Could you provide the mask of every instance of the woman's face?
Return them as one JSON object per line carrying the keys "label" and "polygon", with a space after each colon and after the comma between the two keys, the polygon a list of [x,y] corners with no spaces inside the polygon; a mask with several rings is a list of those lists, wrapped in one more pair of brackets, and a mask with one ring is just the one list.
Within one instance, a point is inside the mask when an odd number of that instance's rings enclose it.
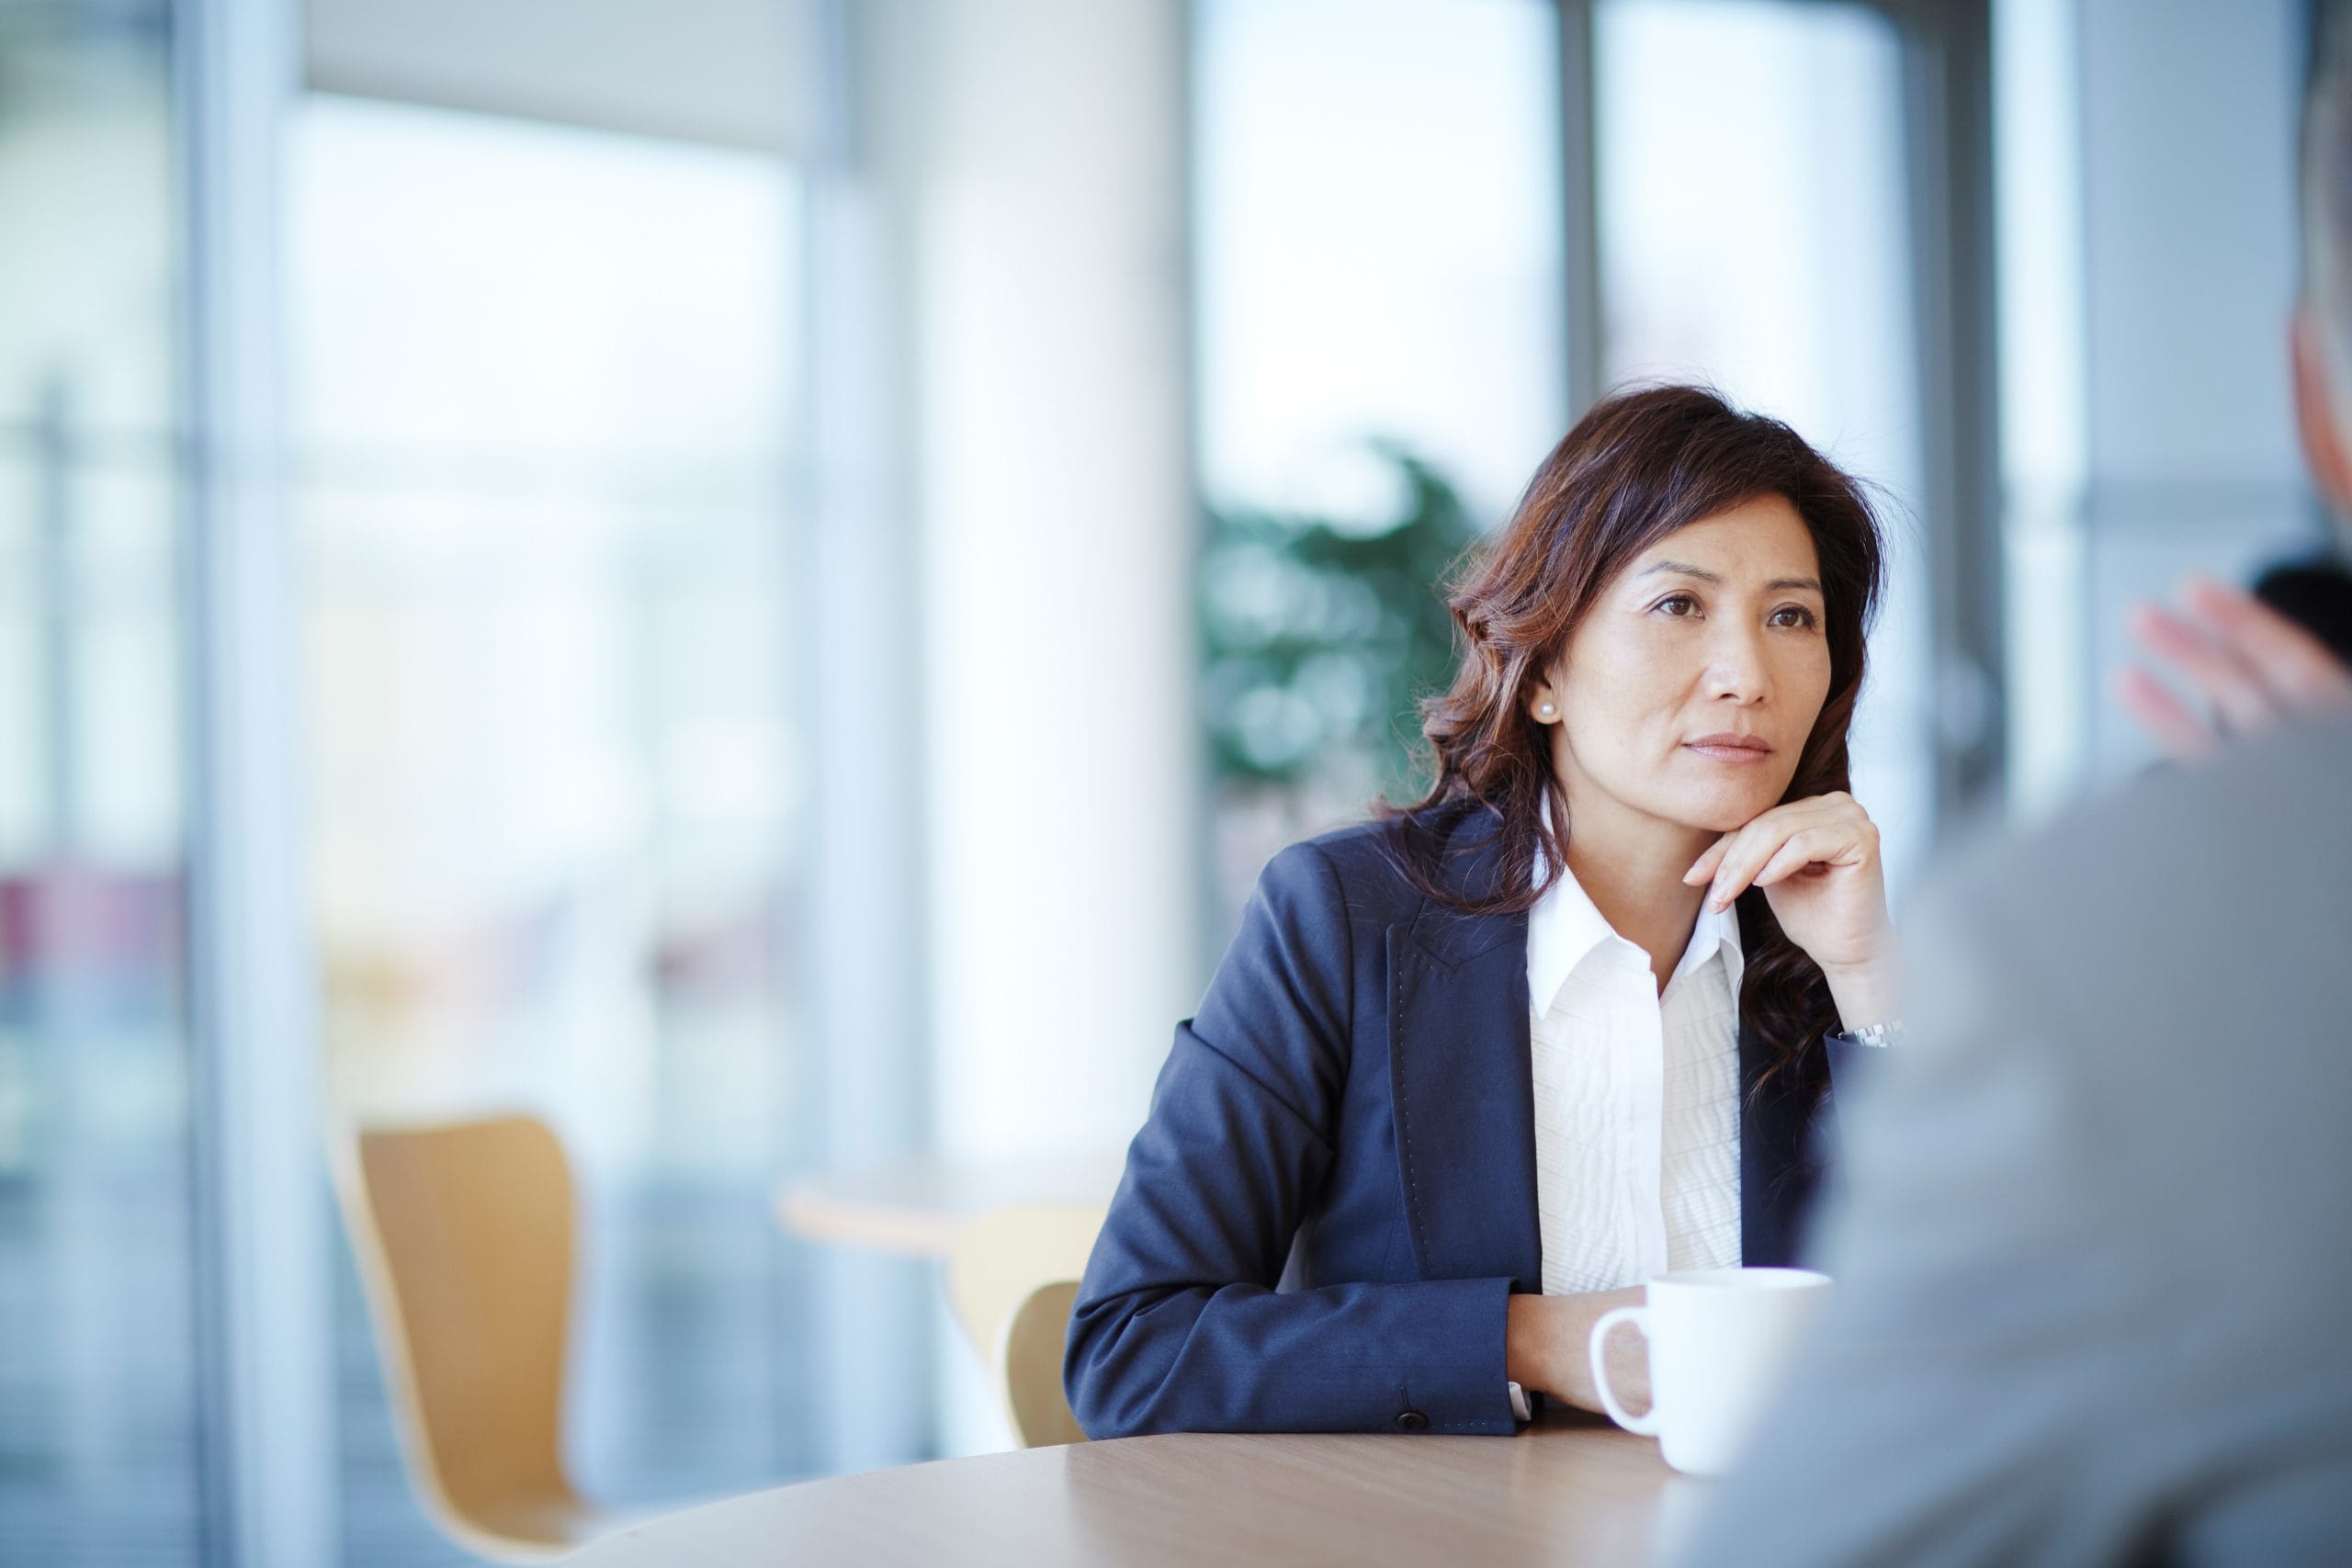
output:
{"label": "woman's face", "polygon": [[[1826,606],[1812,536],[1786,498],[1768,494],[1677,530],[1645,550],[1601,592],[1545,681],[1533,682],[1525,700],[1532,716],[1553,725],[1553,753],[1575,816],[1589,823],[1632,815],[1690,829],[1729,832],[1779,804],[1831,684],[1831,660],[1825,634]],[[1542,712],[1547,699],[1557,706],[1550,720]]]}

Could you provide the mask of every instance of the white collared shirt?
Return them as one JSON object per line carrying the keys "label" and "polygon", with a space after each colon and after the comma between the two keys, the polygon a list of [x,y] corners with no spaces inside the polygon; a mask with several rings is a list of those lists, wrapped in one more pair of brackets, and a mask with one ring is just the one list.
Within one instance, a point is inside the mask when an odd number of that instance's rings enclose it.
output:
{"label": "white collared shirt", "polygon": [[1744,963],[1736,912],[1702,910],[1690,940],[1660,995],[1645,952],[1612,930],[1571,874],[1565,874],[1529,913],[1528,969],[1539,1216],[1544,1293],[1574,1293],[1633,1285],[1668,1269],[1736,1265],[1741,1258],[1738,1119],[1737,995]]}
{"label": "white collared shirt", "polygon": [[[1702,910],[1685,951],[1660,995],[1645,950],[1613,931],[1569,871],[1530,909],[1527,959],[1543,1292],[1563,1294],[1630,1286],[1668,1269],[1736,1265],[1741,1261],[1738,1120],[1737,997],[1744,965],[1736,910]],[[1531,1418],[1523,1390],[1515,1381],[1507,1389],[1516,1418]],[[1534,873],[1540,882],[1547,863],[1539,848]]]}

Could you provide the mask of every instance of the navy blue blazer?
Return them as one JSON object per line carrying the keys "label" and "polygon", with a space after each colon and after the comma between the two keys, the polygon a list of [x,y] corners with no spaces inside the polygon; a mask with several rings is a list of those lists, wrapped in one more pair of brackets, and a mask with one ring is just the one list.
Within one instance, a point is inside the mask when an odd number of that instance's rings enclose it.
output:
{"label": "navy blue blazer", "polygon": [[[1355,825],[1285,849],[1267,865],[1196,1015],[1181,1022],[1081,1282],[1068,1337],[1064,1383],[1078,1423],[1093,1438],[1178,1430],[1513,1432],[1504,1361],[1508,1295],[1541,1290],[1524,914],[1470,916],[1417,892],[1388,855],[1405,829],[1396,822]],[[1742,1028],[1741,1249],[1750,1266],[1790,1262],[1817,1173],[1810,1122],[1824,1115],[1838,1041],[1757,1092],[1769,1053]],[[1485,807],[1451,806],[1425,819],[1445,849],[1441,886],[1475,895],[1499,886],[1498,816]]]}

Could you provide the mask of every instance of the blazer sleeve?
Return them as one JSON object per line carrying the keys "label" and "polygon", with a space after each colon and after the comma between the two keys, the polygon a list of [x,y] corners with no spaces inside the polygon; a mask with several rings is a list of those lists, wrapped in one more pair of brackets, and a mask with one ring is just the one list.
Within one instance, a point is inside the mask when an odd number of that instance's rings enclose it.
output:
{"label": "blazer sleeve", "polygon": [[1092,1438],[1174,1431],[1513,1431],[1503,1352],[1509,1279],[1338,1284],[1287,1292],[1276,1290],[1295,1235],[1330,1169],[1338,1142],[1351,1032],[1351,934],[1344,893],[1327,853],[1309,842],[1290,847],[1268,864],[1196,1017],[1181,1022],[1078,1293],[1065,1358],[1065,1386],[1078,1424]]}

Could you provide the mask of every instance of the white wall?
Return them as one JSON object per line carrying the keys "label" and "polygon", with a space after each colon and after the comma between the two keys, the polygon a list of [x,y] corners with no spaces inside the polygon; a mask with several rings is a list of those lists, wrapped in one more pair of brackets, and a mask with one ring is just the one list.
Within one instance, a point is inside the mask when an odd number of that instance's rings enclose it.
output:
{"label": "white wall", "polygon": [[[895,38],[918,44],[920,89],[891,132],[910,137],[909,365],[918,410],[910,441],[922,572],[920,680],[892,699],[922,761],[933,1143],[944,1156],[997,1164],[1117,1150],[1139,1125],[1175,1020],[1195,1006],[1199,809],[1191,581],[1196,528],[1190,465],[1185,324],[1182,0],[910,0]],[[985,1451],[1012,1442],[983,1369],[940,1311],[933,1333],[944,1452]]]}
{"label": "white wall", "polygon": [[920,727],[926,760],[935,1138],[952,1155],[1006,1159],[1119,1145],[1138,1125],[1174,1021],[1196,1004],[1193,908],[1198,862],[1191,574],[1195,530],[1187,439],[1182,226],[1182,8],[1177,0],[937,0],[928,8],[930,89],[917,217],[919,453],[927,653],[922,684],[903,694],[905,722]]}

